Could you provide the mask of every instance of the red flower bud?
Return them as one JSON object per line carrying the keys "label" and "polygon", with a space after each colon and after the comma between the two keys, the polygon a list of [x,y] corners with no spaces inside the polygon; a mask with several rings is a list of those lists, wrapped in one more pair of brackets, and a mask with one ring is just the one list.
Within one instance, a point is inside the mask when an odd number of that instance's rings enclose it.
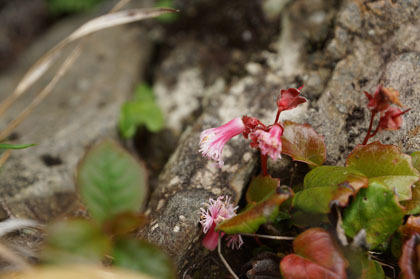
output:
{"label": "red flower bud", "polygon": [[367,107],[373,112],[379,112],[384,111],[388,109],[391,103],[393,103],[401,107],[404,107],[402,103],[400,102],[398,97],[399,93],[399,92],[392,88],[386,88],[380,85],[379,85],[376,90],[373,96],[367,92],[366,91],[364,92],[369,101]]}
{"label": "red flower bud", "polygon": [[402,114],[403,114],[409,111],[409,109],[402,111],[398,108],[392,107],[387,111],[386,111],[384,115],[380,118],[379,123],[379,129],[382,130],[399,130],[402,125],[403,121]]}
{"label": "red flower bud", "polygon": [[281,90],[281,95],[278,97],[277,102],[278,110],[281,111],[288,110],[292,109],[296,107],[300,104],[304,103],[308,100],[306,98],[299,96],[300,94],[300,90],[303,86],[302,87],[295,89],[297,88],[290,88],[286,90]]}

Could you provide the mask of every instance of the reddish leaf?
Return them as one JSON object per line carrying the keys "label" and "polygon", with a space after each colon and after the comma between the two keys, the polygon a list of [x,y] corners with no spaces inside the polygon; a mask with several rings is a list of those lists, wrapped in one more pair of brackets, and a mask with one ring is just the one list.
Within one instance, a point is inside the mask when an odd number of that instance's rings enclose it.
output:
{"label": "reddish leaf", "polygon": [[408,200],[412,198],[411,187],[419,178],[419,172],[413,167],[411,157],[401,152],[396,146],[390,145],[384,145],[377,141],[366,145],[358,145],[349,156],[347,160],[347,166],[356,169],[368,177],[370,182],[376,181],[386,186],[389,190],[397,192],[400,201]]}
{"label": "reddish leaf", "polygon": [[294,195],[290,188],[278,188],[277,191],[260,202],[237,215],[219,224],[216,229],[230,234],[243,233],[253,233],[258,230],[259,226],[263,224],[274,220],[279,213],[279,207],[282,203]]}
{"label": "reddish leaf", "polygon": [[282,138],[282,142],[283,146],[282,153],[291,156],[293,160],[298,161],[304,162],[310,165],[314,166],[318,166],[322,165],[325,161],[326,157],[326,150],[323,136],[317,134],[311,126],[307,124],[300,124],[289,121],[284,121],[284,132]]}
{"label": "reddish leaf", "polygon": [[420,261],[419,262],[420,252],[420,245],[419,247],[420,240],[418,234],[413,234],[408,241],[405,242],[402,249],[402,254],[399,261],[399,265],[401,269],[400,279],[413,279],[420,278],[420,271],[419,267]]}
{"label": "reddish leaf", "polygon": [[299,235],[293,242],[293,247],[296,254],[292,254],[284,257],[280,264],[281,271],[285,279],[322,279],[326,278],[337,279],[346,279],[346,270],[348,263],[340,251],[329,233],[321,228],[311,228]]}
{"label": "reddish leaf", "polygon": [[414,216],[410,216],[404,225],[400,227],[400,231],[404,240],[405,240],[409,239],[412,235],[417,233],[418,234],[420,235],[420,216],[416,217]]}

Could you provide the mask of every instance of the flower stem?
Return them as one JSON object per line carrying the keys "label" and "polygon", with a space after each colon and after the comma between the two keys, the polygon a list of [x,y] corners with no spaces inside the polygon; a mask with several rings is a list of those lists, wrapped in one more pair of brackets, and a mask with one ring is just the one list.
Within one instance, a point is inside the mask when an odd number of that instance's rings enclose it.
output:
{"label": "flower stem", "polygon": [[268,175],[267,168],[267,162],[268,156],[261,153],[261,172],[263,176],[267,176]]}
{"label": "flower stem", "polygon": [[223,256],[222,252],[221,251],[221,238],[219,234],[218,243],[218,254],[221,260],[225,266],[226,268],[234,279],[239,279],[239,278],[232,269],[226,260]]}
{"label": "flower stem", "polygon": [[370,134],[372,129],[374,118],[376,114],[376,112],[372,112],[370,122],[366,136],[364,140],[363,141],[362,145],[366,145],[368,141],[371,136]]}
{"label": "flower stem", "polygon": [[275,124],[278,122],[280,114],[281,111],[279,109],[276,115],[276,117],[274,123]]}

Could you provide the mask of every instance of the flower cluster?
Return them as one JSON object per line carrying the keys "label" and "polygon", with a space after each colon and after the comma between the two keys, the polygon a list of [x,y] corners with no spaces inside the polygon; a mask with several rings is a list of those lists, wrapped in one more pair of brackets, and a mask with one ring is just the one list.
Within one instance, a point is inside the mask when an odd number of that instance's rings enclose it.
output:
{"label": "flower cluster", "polygon": [[[210,250],[214,250],[218,244],[219,232],[215,232],[216,225],[227,219],[229,219],[236,216],[236,210],[238,206],[234,207],[231,202],[230,197],[226,196],[221,196],[216,199],[209,199],[209,203],[204,203],[205,208],[200,208],[201,212],[201,220],[200,222],[203,227],[203,231],[206,235],[203,240],[203,246]],[[229,235],[227,245],[233,249],[238,249],[242,246],[243,242],[241,235]],[[220,235],[221,237],[225,234],[220,231]]]}
{"label": "flower cluster", "polygon": [[[292,109],[308,100],[300,96],[300,89],[290,88],[286,90],[281,90],[280,94],[277,99],[277,107],[278,109],[274,124],[266,126],[258,119],[254,117],[244,116],[241,118],[236,118],[219,127],[205,130],[201,133],[200,140],[200,151],[202,155],[217,162],[219,167],[223,167],[224,163],[222,156],[223,147],[230,139],[240,134],[246,139],[250,139],[250,146],[261,151],[262,156],[269,156],[274,160],[281,158],[282,146],[281,136],[282,136],[284,129],[283,125],[278,121],[281,112]],[[262,173],[266,173],[265,169]]]}
{"label": "flower cluster", "polygon": [[[373,95],[365,91],[364,93],[368,99],[367,107],[371,112],[371,119],[367,134],[362,144],[367,144],[368,139],[376,135],[379,131],[386,130],[397,130],[401,128],[403,121],[402,115],[411,109],[408,109],[403,111],[396,107],[391,107],[392,103],[400,107],[405,107],[400,101],[398,97],[399,96],[399,92],[392,88],[386,88],[381,85],[379,85]],[[376,129],[371,133],[373,122],[376,115],[377,114],[381,115]]]}

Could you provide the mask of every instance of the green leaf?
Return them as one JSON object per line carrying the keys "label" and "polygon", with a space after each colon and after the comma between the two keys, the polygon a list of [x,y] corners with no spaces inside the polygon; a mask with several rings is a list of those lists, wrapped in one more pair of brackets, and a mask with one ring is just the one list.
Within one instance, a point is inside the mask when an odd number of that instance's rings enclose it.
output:
{"label": "green leaf", "polygon": [[400,151],[396,146],[390,145],[384,145],[378,142],[374,142],[367,145],[358,145],[349,156],[347,160],[347,166],[356,169],[368,177],[370,182],[375,181],[381,183],[392,191],[396,190],[400,201],[408,200],[412,198],[411,187],[419,178],[419,172],[413,167],[410,156],[402,153]]}
{"label": "green leaf", "polygon": [[293,199],[293,207],[299,210],[312,213],[321,213],[325,214],[329,213],[332,205],[336,204],[342,207],[347,206],[350,197],[356,195],[361,188],[366,188],[368,185],[368,179],[358,171],[338,166],[321,166],[312,170],[305,176],[304,183],[304,190],[296,193]]}
{"label": "green leaf", "polygon": [[0,149],[23,149],[33,146],[37,145],[35,144],[10,144],[0,143]]}
{"label": "green leaf", "polygon": [[[158,17],[156,18],[161,22],[165,23],[169,23],[173,22],[178,18],[178,14],[172,13],[170,14],[165,14]],[[155,6],[158,7],[166,7],[173,8],[173,1],[171,0],[158,0]]]}
{"label": "green leaf", "polygon": [[293,196],[292,190],[289,188],[279,188],[278,191],[269,196],[263,200],[247,209],[236,216],[225,221],[219,224],[216,228],[216,230],[220,230],[228,234],[245,233],[253,233],[257,231],[260,225],[261,225],[274,220],[279,213],[279,208],[282,203],[288,199]]}
{"label": "green leaf", "polygon": [[117,266],[139,271],[152,276],[157,279],[166,279],[175,278],[175,270],[170,258],[157,247],[143,240],[126,238],[124,239],[117,239],[113,253],[115,266]]}
{"label": "green leaf", "polygon": [[[412,199],[410,200],[404,201],[400,203],[406,208],[406,214],[419,214],[420,212],[420,181],[417,181],[412,187]],[[411,153],[413,167],[418,171],[420,172],[420,151],[419,151]]]}
{"label": "green leaf", "polygon": [[404,214],[403,208],[399,204],[396,195],[384,185],[376,181],[371,181],[367,189],[361,189],[355,200],[343,211],[343,227],[346,234],[350,237],[355,237],[363,228],[366,232],[366,241],[370,248],[373,249],[389,238],[398,228],[401,225]]}
{"label": "green leaf", "polygon": [[143,166],[122,148],[116,143],[110,140],[107,140],[102,142],[90,149],[78,166],[77,179],[77,184],[82,198],[86,204],[90,215],[96,220],[101,223],[112,218],[120,213],[128,211],[137,211],[141,208],[146,197],[147,190],[146,177],[146,172]]}
{"label": "green leaf", "polygon": [[138,126],[144,125],[150,132],[158,132],[164,127],[164,120],[162,112],[156,103],[153,96],[153,92],[151,88],[144,84],[137,87],[134,100],[126,102],[122,107],[119,122],[119,127],[121,134],[124,138],[129,138],[133,137]]}
{"label": "green leaf", "polygon": [[42,258],[46,261],[52,263],[70,263],[75,262],[84,263],[88,261],[100,263],[105,254],[109,252],[111,247],[109,239],[105,236],[97,226],[86,220],[71,220],[67,221],[61,221],[53,223],[47,227],[47,239],[45,248],[43,251]]}
{"label": "green leaf", "polygon": [[385,279],[385,274],[383,270],[381,265],[377,262],[373,260],[370,260],[367,252],[357,251],[353,251],[347,248],[344,252],[347,260],[349,261],[348,276],[349,279]]}
{"label": "green leaf", "polygon": [[113,218],[109,220],[104,223],[103,229],[107,234],[112,236],[119,235],[124,235],[129,233],[137,229],[146,224],[147,220],[146,216],[140,213],[132,212],[124,212],[117,215]]}
{"label": "green leaf", "polygon": [[102,1],[103,0],[70,0],[72,1],[66,0],[47,0],[49,12],[53,14],[57,15],[65,13],[76,13],[85,11],[90,9]]}
{"label": "green leaf", "polygon": [[268,175],[268,176],[259,175],[255,177],[254,176],[249,186],[247,191],[246,196],[247,203],[251,204],[256,203],[262,200],[269,195],[271,195],[274,191],[275,193],[276,188],[280,186],[280,180],[276,178],[272,178],[272,177]]}
{"label": "green leaf", "polygon": [[293,242],[293,247],[295,254],[290,254],[283,258],[280,264],[281,273],[285,279],[322,279],[326,278],[337,279],[346,278],[346,269],[348,265],[347,261],[342,254],[334,240],[328,232],[320,228],[311,228],[300,234]]}
{"label": "green leaf", "polygon": [[289,121],[284,121],[284,132],[282,138],[282,153],[291,156],[293,160],[298,161],[304,162],[312,166],[318,166],[322,165],[325,161],[326,157],[326,150],[323,136],[318,135],[315,131],[310,125],[306,124],[300,124]]}

